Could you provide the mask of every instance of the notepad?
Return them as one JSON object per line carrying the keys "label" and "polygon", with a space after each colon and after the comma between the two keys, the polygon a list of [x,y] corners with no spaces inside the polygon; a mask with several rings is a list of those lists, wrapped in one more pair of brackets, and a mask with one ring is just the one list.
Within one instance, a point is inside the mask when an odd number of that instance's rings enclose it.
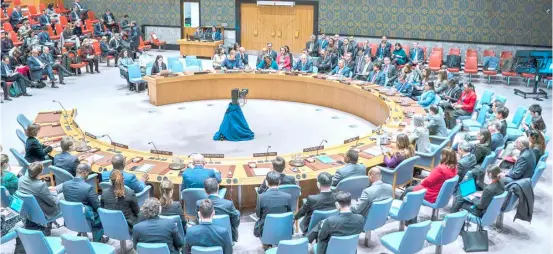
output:
{"label": "notepad", "polygon": [[96,154],[93,155],[87,158],[88,161],[89,159],[93,161],[94,162],[100,160],[104,158],[104,156]]}
{"label": "notepad", "polygon": [[253,171],[256,176],[266,176],[268,172],[272,171],[271,170],[270,168],[254,168]]}
{"label": "notepad", "polygon": [[133,171],[138,172],[147,173],[154,168],[154,165],[152,164],[144,164],[140,166]]}
{"label": "notepad", "polygon": [[323,155],[315,157],[320,161],[325,164],[330,164],[335,163],[335,160],[330,157],[326,155]]}
{"label": "notepad", "polygon": [[381,149],[379,148],[381,147],[376,146],[374,147],[372,147],[368,149],[363,150],[363,152],[364,152],[372,156],[378,156],[382,154],[383,153]]}

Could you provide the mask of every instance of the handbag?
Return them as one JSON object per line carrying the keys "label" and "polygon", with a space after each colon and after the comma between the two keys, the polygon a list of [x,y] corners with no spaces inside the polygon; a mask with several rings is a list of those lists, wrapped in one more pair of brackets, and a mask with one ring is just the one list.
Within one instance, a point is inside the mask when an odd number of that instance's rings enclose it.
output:
{"label": "handbag", "polygon": [[460,233],[462,238],[463,244],[463,250],[466,252],[487,252],[489,247],[488,234],[486,230],[481,229],[480,223],[480,218],[477,218],[479,226],[477,231],[471,231],[465,230]]}

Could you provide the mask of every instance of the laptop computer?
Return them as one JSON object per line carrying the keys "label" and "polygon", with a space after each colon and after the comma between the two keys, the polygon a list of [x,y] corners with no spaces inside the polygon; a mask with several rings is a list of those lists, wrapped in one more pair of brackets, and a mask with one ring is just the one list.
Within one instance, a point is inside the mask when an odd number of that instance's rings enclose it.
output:
{"label": "laptop computer", "polygon": [[472,202],[481,196],[481,192],[476,190],[476,186],[475,179],[471,178],[460,183],[460,186],[459,186],[462,197],[466,200]]}
{"label": "laptop computer", "polygon": [[23,200],[18,197],[14,195],[13,195],[11,200],[10,205],[7,209],[9,213],[6,215],[5,219],[6,221],[11,219],[14,217],[19,215],[23,207]]}

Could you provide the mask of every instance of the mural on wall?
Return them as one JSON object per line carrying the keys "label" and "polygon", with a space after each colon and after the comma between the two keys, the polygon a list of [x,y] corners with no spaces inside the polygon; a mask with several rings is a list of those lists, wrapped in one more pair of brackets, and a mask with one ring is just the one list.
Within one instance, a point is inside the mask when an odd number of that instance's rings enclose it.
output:
{"label": "mural on wall", "polygon": [[226,28],[235,28],[235,0],[200,0],[200,24],[203,26],[218,26],[223,23],[227,23]]}

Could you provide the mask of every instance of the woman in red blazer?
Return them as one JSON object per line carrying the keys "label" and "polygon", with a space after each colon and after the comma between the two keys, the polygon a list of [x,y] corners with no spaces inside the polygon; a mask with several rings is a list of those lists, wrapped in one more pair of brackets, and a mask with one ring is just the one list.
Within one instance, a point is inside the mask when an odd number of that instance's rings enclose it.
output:
{"label": "woman in red blazer", "polygon": [[277,57],[276,61],[279,67],[279,70],[283,70],[288,71],[291,69],[291,61],[290,56],[286,51],[284,47],[280,47],[280,52]]}
{"label": "woman in red blazer", "polygon": [[473,113],[477,98],[474,85],[471,83],[466,83],[463,87],[463,91],[460,98],[456,103],[452,105],[453,110],[446,110],[445,114],[446,116],[446,122],[449,128],[453,128],[456,124],[456,119],[461,116],[468,116]]}

